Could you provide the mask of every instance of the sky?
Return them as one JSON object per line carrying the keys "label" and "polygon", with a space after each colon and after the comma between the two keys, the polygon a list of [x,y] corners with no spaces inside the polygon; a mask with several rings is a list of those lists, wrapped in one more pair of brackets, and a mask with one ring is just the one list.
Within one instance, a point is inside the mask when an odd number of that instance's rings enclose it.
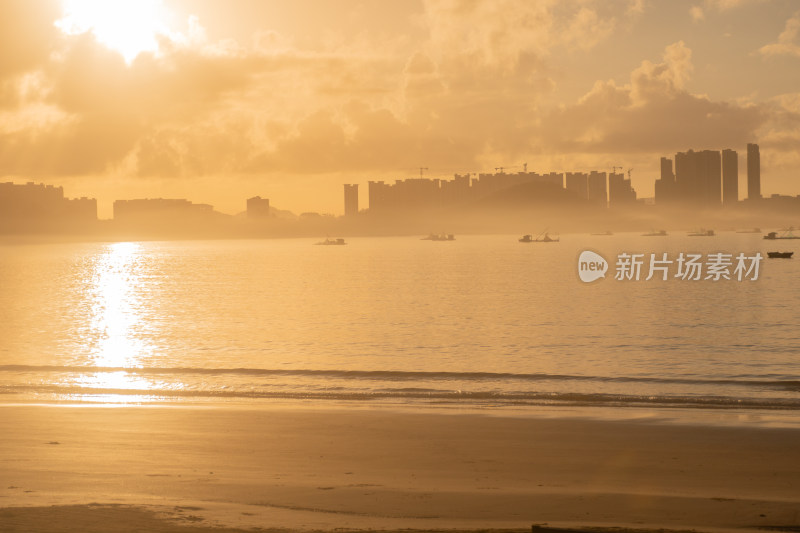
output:
{"label": "sky", "polygon": [[660,158],[690,149],[734,149],[740,153],[740,198],[746,196],[746,143],[755,142],[761,146],[762,193],[800,194],[800,0],[82,0],[0,0],[0,181],[62,184],[68,197],[97,197],[100,217],[110,217],[112,200],[150,197],[187,198],[233,215],[245,209],[245,198],[260,195],[282,210],[343,213],[343,183],[359,183],[362,208],[367,206],[367,181],[420,177],[451,179],[454,173],[530,171],[551,172],[628,169],[639,197],[652,196]]}

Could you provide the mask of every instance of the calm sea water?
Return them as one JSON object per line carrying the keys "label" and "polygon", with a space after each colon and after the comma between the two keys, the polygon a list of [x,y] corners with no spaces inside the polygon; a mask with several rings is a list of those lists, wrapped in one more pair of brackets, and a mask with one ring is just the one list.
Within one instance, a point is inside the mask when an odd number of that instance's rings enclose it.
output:
{"label": "calm sea water", "polygon": [[[614,263],[619,252],[668,253],[673,260],[681,252],[763,253],[776,249],[800,251],[800,241],[768,242],[759,235],[729,232],[709,238],[669,237],[563,235],[560,243],[522,245],[515,236],[459,236],[455,242],[431,242],[412,237],[349,239],[347,246],[312,246],[313,240],[296,240],[0,245],[0,402],[60,401],[124,403],[175,402],[260,402],[305,400],[351,404],[450,405],[489,408],[534,405],[756,409],[800,412],[800,258],[762,260],[758,280],[687,281],[678,278],[629,281],[614,280]],[[611,262],[607,278],[588,285],[577,276],[578,254],[588,247]]]}

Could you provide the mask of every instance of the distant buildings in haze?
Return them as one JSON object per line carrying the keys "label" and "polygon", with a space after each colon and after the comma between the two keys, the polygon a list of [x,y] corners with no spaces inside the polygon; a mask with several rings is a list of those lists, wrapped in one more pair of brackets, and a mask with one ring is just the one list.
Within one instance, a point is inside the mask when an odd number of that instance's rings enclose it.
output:
{"label": "distant buildings in haze", "polygon": [[40,227],[45,226],[58,227],[64,225],[86,224],[97,221],[97,199],[84,197],[73,199],[65,198],[62,187],[34,183],[16,184],[12,182],[0,183],[0,225],[5,226]]}
{"label": "distant buildings in haze", "polygon": [[625,178],[623,173],[613,173],[609,175],[609,206],[614,207],[633,204],[637,201],[636,193],[632,186],[630,177]]}
{"label": "distant buildings in haze", "polygon": [[159,198],[151,199],[116,200],[113,204],[113,216],[115,221],[126,222],[157,221],[176,219],[185,220],[196,220],[210,217],[214,213],[213,206],[206,204],[195,204],[185,199],[165,199]]}
{"label": "distant buildings in haze", "polygon": [[739,178],[738,169],[738,155],[736,151],[729,149],[725,149],[721,151],[722,173],[722,202],[723,206],[732,206],[737,204],[739,200],[739,192],[738,182]]}
{"label": "distant buildings in haze", "polygon": [[[480,173],[476,179],[467,174],[455,174],[452,180],[416,178],[395,181],[392,185],[383,181],[369,181],[369,212],[374,213],[383,213],[401,210],[405,211],[443,207],[464,207],[487,199],[496,194],[505,192],[521,186],[537,186],[542,197],[553,198],[547,194],[559,191],[571,193],[566,197],[576,200],[583,200],[601,207],[626,205],[636,202],[636,194],[629,180],[622,174],[595,171],[539,174],[535,172],[528,172],[526,164],[525,171],[516,173],[505,173],[502,169],[494,174]],[[344,209],[347,213],[347,185],[345,185],[346,204]]]}
{"label": "distant buildings in haze", "polygon": [[749,143],[747,146],[747,172],[748,194],[748,199],[752,200],[761,199],[760,158],[760,152],[758,144]]}
{"label": "distant buildings in haze", "polygon": [[344,212],[345,216],[352,216],[357,214],[359,209],[358,196],[358,184],[344,184]]}
{"label": "distant buildings in haze", "polygon": [[[655,181],[655,201],[657,205],[676,204],[692,206],[716,207],[722,205],[730,207],[739,203],[738,153],[730,148],[720,151],[708,150],[696,151],[690,149],[686,152],[678,152],[675,156],[673,173],[673,161],[662,156],[660,178]],[[747,144],[748,200],[761,199],[760,186],[760,164],[759,147],[755,144]]]}
{"label": "distant buildings in haze", "polygon": [[[526,163],[522,172],[510,173],[498,167],[495,173],[455,174],[452,180],[415,178],[391,182],[368,181],[369,214],[387,214],[410,215],[445,208],[452,214],[466,214],[492,208],[528,208],[532,206],[614,208],[641,204],[631,183],[629,169],[627,177],[615,167],[610,171],[529,173]],[[19,184],[0,182],[0,232],[62,232],[75,229],[106,228],[161,230],[179,229],[184,232],[197,227],[237,226],[236,217],[215,212],[212,205],[193,203],[186,199],[149,198],[113,201],[113,223],[97,223],[97,199],[84,197],[76,199],[64,198],[63,187],[32,183]],[[655,204],[695,209],[735,206],[739,204],[739,164],[737,151],[731,149],[690,151],[660,158],[660,176],[655,183]],[[745,203],[761,210],[785,210],[800,208],[800,196],[773,195],[762,199],[759,145],[751,143],[747,147],[747,191]],[[274,225],[265,222],[280,219],[291,220],[294,215],[278,216],[267,198],[257,196],[246,199],[247,231],[263,231]],[[350,226],[359,219],[359,184],[343,184],[344,212]],[[332,215],[306,213],[294,218],[305,225],[333,219]]]}
{"label": "distant buildings in haze", "polygon": [[246,214],[249,219],[262,219],[270,216],[270,200],[259,196],[246,199]]}

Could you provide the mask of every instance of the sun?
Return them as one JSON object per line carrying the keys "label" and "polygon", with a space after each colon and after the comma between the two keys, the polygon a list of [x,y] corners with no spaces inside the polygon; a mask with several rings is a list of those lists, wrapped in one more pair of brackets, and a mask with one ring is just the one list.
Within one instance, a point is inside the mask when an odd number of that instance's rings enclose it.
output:
{"label": "sun", "polygon": [[168,31],[166,26],[167,12],[160,0],[62,0],[64,11],[64,17],[55,23],[65,33],[72,35],[84,33],[90,31],[100,43],[120,53],[129,64],[141,52],[156,52],[158,48],[158,35],[166,35]]}

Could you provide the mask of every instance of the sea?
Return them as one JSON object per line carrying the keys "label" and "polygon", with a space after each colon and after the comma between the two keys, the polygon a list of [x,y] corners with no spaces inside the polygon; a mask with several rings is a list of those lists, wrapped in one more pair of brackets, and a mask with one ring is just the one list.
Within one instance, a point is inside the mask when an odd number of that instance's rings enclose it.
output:
{"label": "sea", "polygon": [[[348,238],[344,246],[315,246],[315,239],[0,244],[0,404],[161,405],[283,405],[467,409],[496,413],[546,409],[638,413],[656,409],[675,414],[703,411],[773,417],[800,424],[800,240],[766,241],[761,234],[726,231],[710,237],[691,237],[681,231],[657,238],[631,232],[609,235],[563,234],[556,243],[519,243],[519,235],[457,235],[454,241],[421,240],[420,236]],[[594,281],[582,280],[580,258],[588,250],[607,262]],[[768,251],[796,251],[794,259],[768,259]],[[687,276],[686,261],[692,256],[699,269]]]}

